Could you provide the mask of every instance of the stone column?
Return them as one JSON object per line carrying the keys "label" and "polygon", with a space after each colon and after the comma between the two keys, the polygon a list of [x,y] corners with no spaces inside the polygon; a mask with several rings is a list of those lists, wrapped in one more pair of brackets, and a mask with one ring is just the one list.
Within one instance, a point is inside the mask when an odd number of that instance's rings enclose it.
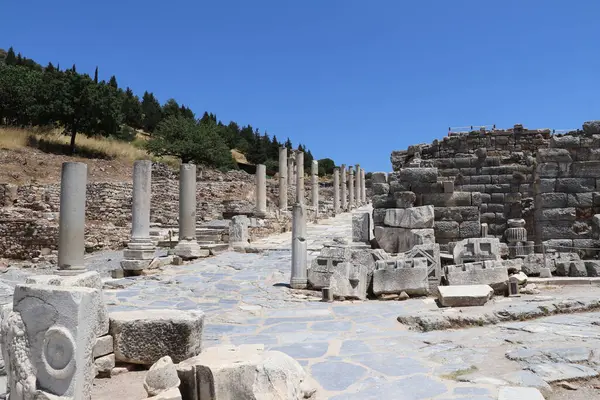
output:
{"label": "stone column", "polygon": [[87,166],[85,163],[73,162],[66,162],[62,164],[59,220],[58,261],[58,269],[57,273],[61,275],[75,275],[86,271],[84,263],[85,241],[85,216],[86,198]]}
{"label": "stone column", "polygon": [[355,203],[356,207],[358,207],[362,204],[361,197],[361,169],[359,164],[356,164],[355,179]]}
{"label": "stone column", "polygon": [[196,197],[196,165],[192,164],[182,164],[180,168],[179,187],[179,241],[175,248],[175,254],[185,259],[191,259],[203,256],[207,256],[206,251],[201,250],[196,239],[196,210],[197,206]]}
{"label": "stone column", "polygon": [[339,177],[339,168],[334,168],[333,181],[333,199],[334,215],[335,215],[339,214],[340,210],[340,198]]}
{"label": "stone column", "polygon": [[365,173],[364,169],[361,169],[361,196],[363,204],[367,204],[366,191]]}
{"label": "stone column", "polygon": [[155,254],[155,246],[149,235],[150,223],[151,183],[152,162],[148,160],[139,160],[134,162],[133,175],[132,214],[132,227],[131,240],[128,244],[127,248],[124,252],[124,260],[121,261],[121,265],[124,270],[133,271],[139,271],[147,267],[153,259]]}
{"label": "stone column", "polygon": [[311,183],[312,205],[315,209],[315,220],[319,219],[318,218],[319,212],[318,207],[319,209],[319,188],[318,165],[318,161],[314,160],[313,159],[311,167]]}
{"label": "stone column", "polygon": [[347,211],[347,186],[346,169],[346,165],[342,163],[341,168],[341,207],[342,211]]}
{"label": "stone column", "polygon": [[260,216],[265,216],[267,211],[266,194],[266,166],[261,164],[256,166],[255,180],[256,188],[256,213]]}
{"label": "stone column", "polygon": [[305,195],[304,186],[304,153],[299,151],[296,155],[296,170],[297,168],[296,177],[296,203],[305,204],[304,193]]}
{"label": "stone column", "polygon": [[279,208],[282,210],[287,210],[288,204],[288,195],[287,191],[288,177],[288,168],[287,161],[288,163],[287,150],[286,146],[279,149]]}
{"label": "stone column", "polygon": [[295,181],[294,180],[294,160],[290,155],[287,160],[287,167],[288,173],[287,178],[287,182],[289,186],[293,186]]}
{"label": "stone column", "polygon": [[291,277],[291,287],[295,289],[306,289],[307,285],[307,253],[306,230],[306,209],[304,204],[294,204],[292,212],[292,254]]}
{"label": "stone column", "polygon": [[354,172],[352,168],[352,166],[348,166],[349,177],[348,182],[348,187],[349,199],[348,210],[352,210],[355,206],[354,189]]}

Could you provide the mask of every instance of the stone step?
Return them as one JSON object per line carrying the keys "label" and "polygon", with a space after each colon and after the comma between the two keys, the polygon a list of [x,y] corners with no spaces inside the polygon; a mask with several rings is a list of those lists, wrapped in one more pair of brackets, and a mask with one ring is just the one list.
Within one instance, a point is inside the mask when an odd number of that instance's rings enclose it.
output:
{"label": "stone step", "polygon": [[209,250],[211,255],[216,255],[223,252],[228,250],[230,245],[221,243],[217,243],[215,244],[202,244],[200,245],[202,249],[204,249]]}

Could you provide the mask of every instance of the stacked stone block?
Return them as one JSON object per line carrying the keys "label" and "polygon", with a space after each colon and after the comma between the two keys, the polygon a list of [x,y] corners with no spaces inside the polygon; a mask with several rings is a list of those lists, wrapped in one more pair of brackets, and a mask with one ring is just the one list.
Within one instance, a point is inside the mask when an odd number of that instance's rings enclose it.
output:
{"label": "stacked stone block", "polygon": [[429,291],[428,272],[427,260],[424,258],[412,258],[410,259],[397,259],[377,261],[376,268],[373,273],[373,293],[377,296],[388,294],[400,294],[405,291],[409,296],[418,295],[427,295]]}

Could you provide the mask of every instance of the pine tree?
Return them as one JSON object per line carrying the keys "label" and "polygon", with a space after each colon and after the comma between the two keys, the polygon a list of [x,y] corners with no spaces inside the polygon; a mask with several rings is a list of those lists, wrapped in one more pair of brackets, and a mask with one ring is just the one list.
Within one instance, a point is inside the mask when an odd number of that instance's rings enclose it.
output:
{"label": "pine tree", "polygon": [[176,117],[180,116],[180,112],[181,110],[179,105],[176,100],[171,98],[162,106],[162,110],[163,118]]}
{"label": "pine tree", "polygon": [[98,84],[98,66],[96,66],[94,76],[94,83]]}
{"label": "pine tree", "polygon": [[288,138],[285,143],[285,146],[288,150],[288,152],[292,150],[293,148],[293,146],[291,140]]}
{"label": "pine tree", "polygon": [[138,129],[142,129],[143,127],[142,121],[143,117],[142,108],[140,101],[138,97],[134,95],[133,91],[128,87],[127,88],[123,95],[121,106],[121,110],[124,119],[124,123],[131,127]]}
{"label": "pine tree", "polygon": [[45,72],[51,73],[56,71],[56,69],[51,62],[49,62],[45,69]]}
{"label": "pine tree", "polygon": [[118,89],[118,86],[116,78],[113,74],[110,79],[109,81],[109,85],[114,88],[117,89]]}
{"label": "pine tree", "polygon": [[16,64],[14,65],[23,65],[23,58],[21,54],[22,53],[18,53],[16,60]]}
{"label": "pine tree", "polygon": [[5,62],[6,65],[16,65],[16,61],[17,61],[15,53],[13,47],[10,47],[6,55]]}
{"label": "pine tree", "polygon": [[146,91],[143,96],[141,105],[143,114],[143,125],[144,129],[148,132],[153,132],[156,127],[162,118],[162,109],[158,101],[153,94]]}

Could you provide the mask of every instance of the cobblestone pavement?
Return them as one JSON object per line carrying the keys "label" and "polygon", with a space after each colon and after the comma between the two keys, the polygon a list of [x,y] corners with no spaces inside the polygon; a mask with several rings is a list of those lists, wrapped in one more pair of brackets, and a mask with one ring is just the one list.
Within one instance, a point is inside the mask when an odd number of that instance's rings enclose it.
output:
{"label": "cobblestone pavement", "polygon": [[[320,303],[316,293],[293,291],[288,288],[290,264],[290,232],[260,240],[253,244],[262,253],[244,254],[228,252],[190,264],[170,267],[157,275],[106,282],[116,288],[104,291],[110,311],[157,308],[200,309],[206,313],[204,345],[264,343],[267,348],[282,351],[297,359],[312,375],[321,387],[322,398],[338,399],[459,399],[463,400],[520,399],[525,397],[508,397],[507,385],[525,385],[538,387],[552,400],[551,388],[540,378],[554,374],[562,378],[598,374],[597,364],[580,363],[600,348],[599,312],[553,316],[525,322],[514,322],[484,327],[423,333],[409,329],[395,320],[399,314],[416,314],[437,309],[434,299],[412,299],[404,302],[380,301]],[[351,237],[351,214],[342,215],[308,227],[309,248],[314,257],[323,243],[337,236]],[[600,289],[588,288],[585,294],[599,296]],[[517,355],[509,359],[506,354],[512,351]]]}

